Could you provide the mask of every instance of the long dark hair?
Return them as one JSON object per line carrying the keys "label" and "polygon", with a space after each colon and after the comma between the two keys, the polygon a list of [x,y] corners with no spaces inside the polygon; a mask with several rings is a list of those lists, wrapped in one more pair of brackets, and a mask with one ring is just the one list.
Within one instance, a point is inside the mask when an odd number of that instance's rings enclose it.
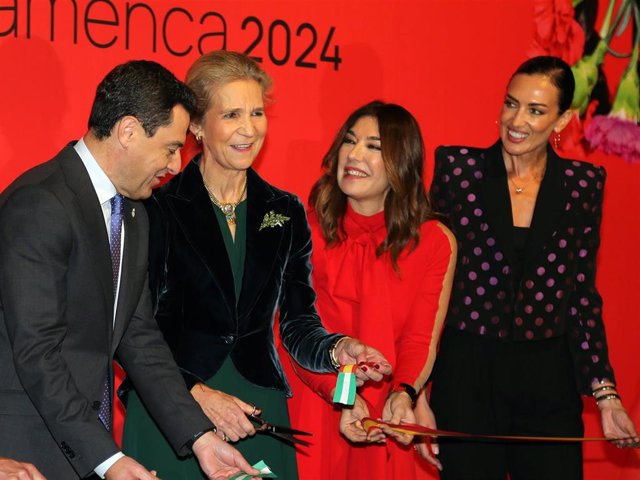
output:
{"label": "long dark hair", "polygon": [[329,247],[335,245],[347,238],[342,223],[347,206],[347,197],[341,190],[337,181],[338,157],[339,151],[348,132],[361,117],[371,116],[377,120],[381,142],[382,157],[390,186],[384,205],[387,236],[377,248],[378,257],[388,250],[394,270],[398,271],[397,258],[407,246],[412,250],[418,245],[420,238],[420,226],[426,221],[437,217],[432,208],[430,200],[424,186],[423,175],[424,147],[419,125],[413,116],[402,106],[374,101],[359,108],[352,113],[340,129],[322,162],[324,173],[316,182],[312,188],[309,199],[309,206],[314,209],[321,227],[323,237]]}

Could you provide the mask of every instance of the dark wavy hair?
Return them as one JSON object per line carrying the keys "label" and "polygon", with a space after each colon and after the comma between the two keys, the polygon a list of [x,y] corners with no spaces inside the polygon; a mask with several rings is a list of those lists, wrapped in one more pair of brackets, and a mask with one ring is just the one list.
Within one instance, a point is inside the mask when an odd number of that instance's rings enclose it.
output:
{"label": "dark wavy hair", "polygon": [[97,87],[88,125],[98,139],[108,138],[114,126],[121,118],[130,115],[138,119],[148,137],[152,137],[158,129],[171,123],[173,108],[177,105],[182,105],[189,114],[194,114],[196,98],[190,88],[180,81],[168,70],[156,62],[143,60],[135,60],[119,65],[109,72]]}
{"label": "dark wavy hair", "polygon": [[309,206],[314,209],[321,227],[323,236],[328,246],[336,245],[346,238],[343,221],[347,206],[347,197],[341,190],[337,181],[338,155],[347,133],[361,117],[371,116],[377,120],[381,142],[382,157],[390,186],[384,205],[385,219],[388,234],[376,251],[378,256],[388,251],[394,269],[399,272],[397,261],[402,251],[407,247],[412,250],[418,245],[420,238],[420,227],[425,221],[439,217],[433,210],[423,182],[424,147],[419,125],[410,112],[398,105],[374,101],[355,110],[342,126],[322,162],[324,173],[316,182],[312,188],[309,199]]}

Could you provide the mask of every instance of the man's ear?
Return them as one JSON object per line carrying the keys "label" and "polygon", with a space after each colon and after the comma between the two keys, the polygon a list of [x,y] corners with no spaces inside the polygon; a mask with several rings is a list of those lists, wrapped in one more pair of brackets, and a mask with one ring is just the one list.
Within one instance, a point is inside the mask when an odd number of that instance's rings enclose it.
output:
{"label": "man's ear", "polygon": [[127,148],[139,133],[139,132],[142,127],[139,121],[134,117],[129,115],[121,118],[114,127],[117,138],[123,148]]}

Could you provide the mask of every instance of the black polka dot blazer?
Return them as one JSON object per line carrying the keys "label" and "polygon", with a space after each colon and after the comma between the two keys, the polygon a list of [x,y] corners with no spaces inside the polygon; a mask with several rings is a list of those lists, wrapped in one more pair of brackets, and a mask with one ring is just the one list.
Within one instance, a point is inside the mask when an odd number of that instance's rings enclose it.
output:
{"label": "black polka dot blazer", "polygon": [[464,147],[439,147],[436,152],[435,170],[431,191],[437,209],[449,217],[451,228],[457,237],[458,251],[457,268],[446,322],[447,326],[478,335],[510,341],[533,341],[566,335],[574,360],[581,391],[588,394],[593,379],[614,379],[608,357],[606,340],[602,317],[602,300],[595,286],[596,263],[602,208],[603,189],[606,175],[604,168],[584,162],[561,159],[549,146],[547,167],[539,192],[528,236],[521,280],[516,284],[513,273],[515,258],[513,242],[513,225],[507,177],[502,157],[501,142],[487,149]]}

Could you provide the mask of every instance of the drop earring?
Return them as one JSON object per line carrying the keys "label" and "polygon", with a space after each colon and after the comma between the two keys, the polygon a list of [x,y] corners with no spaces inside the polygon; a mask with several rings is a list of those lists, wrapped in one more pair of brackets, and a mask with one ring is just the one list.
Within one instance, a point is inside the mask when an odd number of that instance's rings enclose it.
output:
{"label": "drop earring", "polygon": [[559,149],[560,141],[560,133],[558,132],[554,132],[554,137],[553,142],[555,150],[557,150]]}

